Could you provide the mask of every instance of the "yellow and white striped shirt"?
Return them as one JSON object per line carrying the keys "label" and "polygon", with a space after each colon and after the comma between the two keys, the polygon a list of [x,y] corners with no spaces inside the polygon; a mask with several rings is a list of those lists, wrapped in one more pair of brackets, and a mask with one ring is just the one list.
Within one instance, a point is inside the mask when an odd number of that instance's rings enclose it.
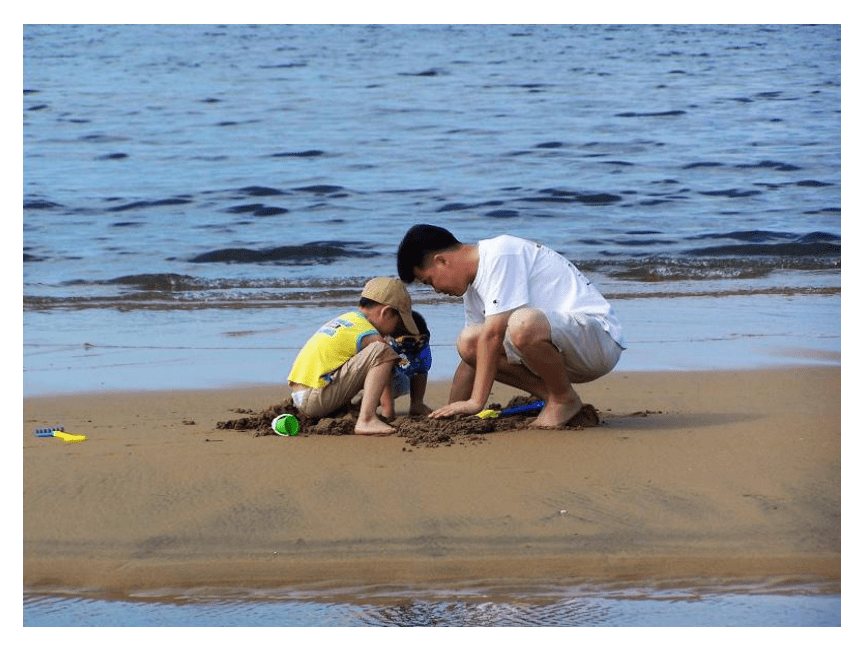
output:
{"label": "yellow and white striped shirt", "polygon": [[300,351],[292,367],[288,380],[312,388],[324,388],[329,382],[328,375],[358,353],[365,337],[379,333],[361,312],[351,311],[340,315],[324,325],[308,340]]}

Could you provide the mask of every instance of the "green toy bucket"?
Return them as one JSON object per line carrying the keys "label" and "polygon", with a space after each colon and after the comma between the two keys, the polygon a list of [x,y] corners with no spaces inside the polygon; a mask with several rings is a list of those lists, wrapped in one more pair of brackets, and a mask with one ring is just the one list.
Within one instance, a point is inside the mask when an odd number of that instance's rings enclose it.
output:
{"label": "green toy bucket", "polygon": [[299,430],[299,423],[297,419],[294,415],[287,414],[283,414],[273,419],[271,426],[275,433],[281,436],[294,436],[298,434]]}

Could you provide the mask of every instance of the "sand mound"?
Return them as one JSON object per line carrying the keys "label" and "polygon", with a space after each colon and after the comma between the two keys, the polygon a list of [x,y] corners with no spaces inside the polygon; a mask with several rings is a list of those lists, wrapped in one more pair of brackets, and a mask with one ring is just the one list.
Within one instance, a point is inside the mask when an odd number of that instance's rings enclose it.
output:
{"label": "sand mound", "polygon": [[[503,418],[483,419],[473,416],[463,416],[446,419],[431,419],[421,416],[406,416],[388,420],[389,424],[396,428],[395,435],[404,438],[411,447],[433,447],[458,444],[462,445],[483,441],[486,433],[517,430],[526,427],[538,412],[530,412]],[[298,418],[300,426],[299,436],[320,435],[340,435],[353,434],[359,407],[355,405],[344,406],[330,417],[319,419],[310,418],[300,413],[288,400],[258,412],[242,409],[230,410],[235,413],[248,415],[240,418],[217,422],[217,429],[253,432],[255,437],[275,434],[271,427],[272,420],[282,414],[292,414]],[[563,429],[593,427],[599,425],[599,417],[593,405],[586,405]],[[531,402],[536,399],[518,395],[509,401],[505,408],[520,406]],[[493,404],[489,408],[502,409],[501,405]]]}

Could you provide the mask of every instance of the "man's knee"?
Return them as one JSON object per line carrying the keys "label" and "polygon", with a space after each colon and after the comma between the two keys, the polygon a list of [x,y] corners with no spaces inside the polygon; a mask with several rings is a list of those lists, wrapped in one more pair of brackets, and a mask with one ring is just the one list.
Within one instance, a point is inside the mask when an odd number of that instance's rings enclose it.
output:
{"label": "man's knee", "polygon": [[477,341],[481,327],[480,325],[468,325],[460,333],[457,340],[457,350],[462,360],[469,364],[474,365],[477,359]]}
{"label": "man's knee", "polygon": [[551,340],[551,326],[545,314],[537,309],[519,309],[512,314],[508,323],[508,340],[519,349],[525,349],[530,345],[543,340]]}

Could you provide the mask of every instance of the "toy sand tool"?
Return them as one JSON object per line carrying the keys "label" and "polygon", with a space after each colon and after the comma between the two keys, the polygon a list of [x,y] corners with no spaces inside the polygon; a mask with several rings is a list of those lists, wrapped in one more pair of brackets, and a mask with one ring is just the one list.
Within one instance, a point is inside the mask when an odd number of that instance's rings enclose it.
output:
{"label": "toy sand tool", "polygon": [[282,414],[274,419],[271,424],[273,431],[280,436],[294,436],[298,434],[300,428],[299,423],[296,417],[290,414]]}
{"label": "toy sand tool", "polygon": [[500,410],[488,409],[482,411],[475,416],[483,419],[496,418],[502,418],[518,414],[521,414],[541,410],[545,405],[545,401],[536,401],[525,405],[508,408]]}
{"label": "toy sand tool", "polygon": [[79,435],[66,433],[63,426],[57,426],[55,427],[47,427],[37,428],[35,432],[36,437],[57,437],[68,443],[80,443],[88,438],[84,435]]}

